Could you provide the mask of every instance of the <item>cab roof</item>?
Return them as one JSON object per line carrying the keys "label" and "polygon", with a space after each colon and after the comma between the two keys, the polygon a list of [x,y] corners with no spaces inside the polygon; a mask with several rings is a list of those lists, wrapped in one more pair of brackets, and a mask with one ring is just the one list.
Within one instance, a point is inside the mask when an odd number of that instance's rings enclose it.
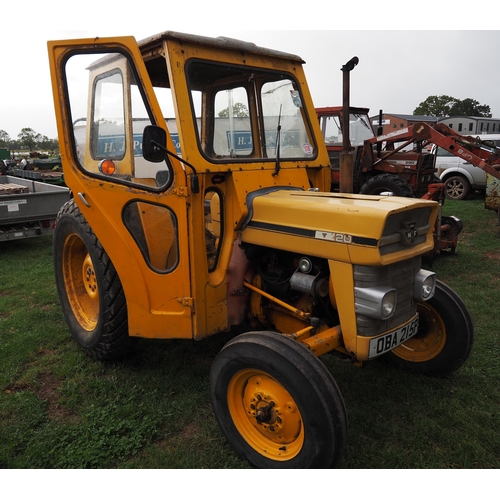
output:
{"label": "cab roof", "polygon": [[174,40],[182,43],[197,44],[214,47],[214,48],[230,50],[290,60],[297,63],[303,64],[306,62],[300,57],[293,54],[265,48],[258,46],[254,43],[226,37],[219,37],[215,38],[172,31],[166,31],[138,41],[138,45],[142,52],[152,50],[157,47],[160,48],[165,40]]}

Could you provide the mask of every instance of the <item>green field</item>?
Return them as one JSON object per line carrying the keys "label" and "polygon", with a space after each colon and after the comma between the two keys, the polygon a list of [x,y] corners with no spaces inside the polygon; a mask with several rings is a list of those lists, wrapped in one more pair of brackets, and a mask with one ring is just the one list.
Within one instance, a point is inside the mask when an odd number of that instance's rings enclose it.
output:
{"label": "green field", "polygon": [[[120,362],[106,363],[90,360],[70,338],[59,304],[53,278],[51,237],[0,243],[0,468],[248,468],[247,463],[237,458],[222,436],[211,410],[208,385],[209,370],[214,357],[229,337],[224,335],[200,341],[140,341],[136,354]],[[444,212],[462,218],[464,223],[457,254],[443,254],[430,265],[442,280],[454,288],[467,304],[475,324],[475,343],[469,361],[450,378],[436,379],[403,373],[374,361],[361,369],[332,355],[322,357],[342,390],[349,417],[348,450],[340,466],[344,468],[499,468],[500,462],[500,239],[496,214],[485,210],[482,196],[475,195],[465,202],[446,202]]]}

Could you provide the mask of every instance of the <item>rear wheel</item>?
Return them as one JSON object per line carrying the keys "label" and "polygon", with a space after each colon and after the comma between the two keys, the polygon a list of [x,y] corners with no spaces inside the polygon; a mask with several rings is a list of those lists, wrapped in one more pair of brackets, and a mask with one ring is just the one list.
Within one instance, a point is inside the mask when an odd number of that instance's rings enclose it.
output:
{"label": "rear wheel", "polygon": [[224,347],[215,360],[210,373],[211,400],[215,416],[226,438],[237,454],[258,468],[323,468],[336,466],[344,453],[347,433],[347,418],[342,396],[333,378],[322,362],[303,346],[294,341],[279,334],[268,332],[255,333],[251,332],[236,337]]}
{"label": "rear wheel", "polygon": [[391,193],[395,196],[408,197],[413,197],[413,193],[412,189],[407,182],[391,174],[379,174],[366,181],[360,190],[360,194],[377,195],[384,193]]}
{"label": "rear wheel", "polygon": [[466,178],[460,175],[448,177],[445,181],[445,196],[450,199],[457,200],[465,200],[469,195],[471,191],[471,187],[470,184]]}
{"label": "rear wheel", "polygon": [[443,283],[438,281],[435,294],[429,301],[418,303],[418,310],[420,319],[418,333],[413,337],[386,355],[387,359],[393,364],[406,371],[421,373],[426,375],[445,376],[450,374],[462,366],[470,354],[473,342],[473,326],[471,318],[464,303],[453,290]]}
{"label": "rear wheel", "polygon": [[55,278],[63,313],[68,324],[71,334],[79,345],[91,356],[98,359],[118,358],[127,353],[137,340],[128,336],[127,308],[122,285],[111,261],[87,222],[72,199],[64,205],[58,215],[53,240],[53,249]]}

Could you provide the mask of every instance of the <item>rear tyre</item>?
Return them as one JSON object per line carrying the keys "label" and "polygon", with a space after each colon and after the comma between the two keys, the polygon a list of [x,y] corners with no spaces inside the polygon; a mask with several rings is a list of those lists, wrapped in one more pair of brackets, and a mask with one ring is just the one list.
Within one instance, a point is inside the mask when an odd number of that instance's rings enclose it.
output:
{"label": "rear tyre", "polygon": [[448,178],[445,181],[445,195],[447,198],[460,201],[461,200],[465,200],[469,195],[471,191],[471,187],[470,184],[466,178],[460,175],[456,175]]}
{"label": "rear tyre", "polygon": [[136,343],[136,339],[129,337],[126,301],[121,282],[111,261],[74,201],[70,200],[61,209],[58,215],[53,240],[53,253],[56,284],[63,312],[73,338],[89,355],[97,359],[116,359],[128,353]]}
{"label": "rear tyre", "polygon": [[412,189],[407,182],[391,174],[379,174],[366,181],[360,190],[360,194],[373,195],[378,195],[384,193],[391,193],[395,196],[408,197],[413,197],[413,193]]}
{"label": "rear tyre", "polygon": [[342,457],[345,449],[347,433],[347,416],[342,396],[333,378],[322,362],[303,346],[292,340],[279,334],[268,332],[255,333],[251,332],[240,335],[226,344],[213,363],[210,375],[210,388],[213,410],[220,427],[226,438],[237,454],[256,468],[326,468],[336,466]]}
{"label": "rear tyre", "polygon": [[442,282],[437,281],[435,294],[429,301],[418,303],[418,310],[420,318],[418,334],[386,355],[386,359],[399,368],[411,372],[434,376],[447,376],[460,368],[470,355],[474,336],[472,320],[465,305],[458,295],[449,287]]}

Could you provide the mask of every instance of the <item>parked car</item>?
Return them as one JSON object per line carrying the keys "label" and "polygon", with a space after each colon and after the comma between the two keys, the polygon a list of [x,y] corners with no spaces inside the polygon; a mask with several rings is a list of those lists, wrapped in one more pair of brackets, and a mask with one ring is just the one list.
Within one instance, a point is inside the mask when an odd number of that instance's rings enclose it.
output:
{"label": "parked car", "polygon": [[[437,170],[436,174],[445,185],[445,193],[447,198],[458,200],[465,200],[473,190],[486,191],[486,173],[481,169],[473,165],[445,150],[439,147],[434,146],[433,151],[436,155],[436,161],[435,166]],[[481,140],[490,141],[496,146],[500,148],[500,134],[485,134],[479,136]]]}

